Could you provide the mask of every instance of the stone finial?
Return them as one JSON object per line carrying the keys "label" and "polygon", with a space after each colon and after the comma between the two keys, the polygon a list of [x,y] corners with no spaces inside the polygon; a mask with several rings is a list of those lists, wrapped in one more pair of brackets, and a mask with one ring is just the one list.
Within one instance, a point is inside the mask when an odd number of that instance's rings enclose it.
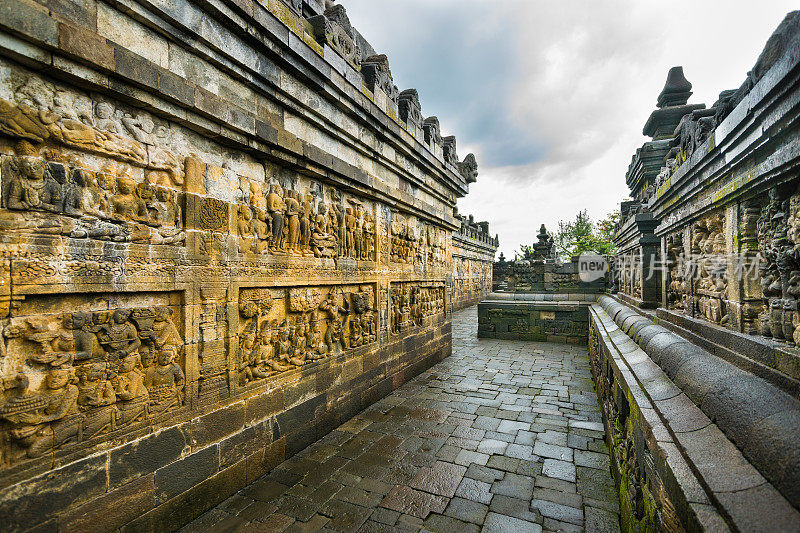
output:
{"label": "stone finial", "polygon": [[458,164],[459,170],[467,183],[474,183],[477,181],[478,171],[478,166],[474,154],[471,153],[466,156],[464,160]]}
{"label": "stone finial", "polygon": [[302,8],[303,0],[284,0],[284,4],[285,2],[291,9],[294,13],[298,15],[302,13]]}
{"label": "stone finial", "polygon": [[438,145],[441,146],[443,141],[441,134],[440,126],[438,118],[435,116],[424,118],[423,125],[425,143],[432,146]]}
{"label": "stone finial", "polygon": [[398,102],[399,93],[398,89],[394,84],[387,56],[383,54],[366,57],[362,63],[362,74],[369,89],[374,92],[376,88],[380,88],[390,100],[396,103]]}
{"label": "stone finial", "polygon": [[658,97],[657,108],[685,105],[692,94],[692,84],[685,78],[682,65],[670,68],[664,88]]}
{"label": "stone finial", "polygon": [[308,20],[313,30],[315,38],[320,42],[328,44],[355,67],[359,69],[362,59],[362,52],[357,40],[355,30],[350,22],[344,6],[333,4],[325,9],[324,14],[311,17]]}
{"label": "stone finial", "polygon": [[412,88],[402,91],[399,96],[398,107],[399,105],[399,115],[402,120],[407,123],[408,127],[414,129],[422,127],[422,120],[421,107],[417,90]]}
{"label": "stone finial", "polygon": [[454,166],[458,166],[459,162],[456,150],[456,140],[455,136],[449,136],[443,138],[443,152],[445,161]]}

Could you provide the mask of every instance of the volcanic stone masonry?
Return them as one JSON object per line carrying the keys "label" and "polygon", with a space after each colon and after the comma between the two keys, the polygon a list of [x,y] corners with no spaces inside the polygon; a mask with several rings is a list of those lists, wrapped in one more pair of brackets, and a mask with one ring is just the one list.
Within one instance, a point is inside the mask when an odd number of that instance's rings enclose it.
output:
{"label": "volcanic stone masonry", "polygon": [[[488,222],[474,222],[474,218],[471,214],[469,217],[456,217],[461,219],[460,228],[452,233],[453,249],[452,296],[452,307],[454,311],[477,304],[487,296],[492,290],[493,268],[494,257],[499,243],[499,236],[491,237]],[[474,165],[476,160],[470,154],[467,159]]]}
{"label": "volcanic stone masonry", "polygon": [[692,88],[681,67],[673,68],[642,133],[652,138],[636,151],[626,176],[633,200],[622,203],[616,239],[619,292],[615,299],[604,295],[590,309],[590,353],[620,495],[623,530],[798,531],[800,524],[800,353],[796,347],[800,340],[800,130],[800,11],[786,15],[739,89],[723,91],[714,105],[688,104]]}
{"label": "volcanic stone masonry", "polygon": [[454,215],[455,204],[478,174],[475,157],[457,158],[455,137],[442,138],[436,117],[423,118],[417,91],[396,88],[387,62],[349,22],[344,7],[320,0],[137,0],[121,2],[50,0],[0,2],[0,171],[3,177],[0,228],[0,530],[15,531],[34,527],[67,530],[87,521],[107,530],[172,529],[188,522],[451,352],[451,305],[473,301],[488,289],[496,239]]}

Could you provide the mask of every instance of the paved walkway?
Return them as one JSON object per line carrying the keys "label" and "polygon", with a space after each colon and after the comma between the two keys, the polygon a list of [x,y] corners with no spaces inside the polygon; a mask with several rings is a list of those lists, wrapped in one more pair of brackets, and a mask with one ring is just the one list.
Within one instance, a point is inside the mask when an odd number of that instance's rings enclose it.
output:
{"label": "paved walkway", "polygon": [[453,355],[374,405],[187,526],[183,531],[348,531],[371,532],[394,531],[442,531],[446,533],[567,531],[618,531],[618,507],[598,405],[591,380],[586,348],[554,344],[476,339],[477,307],[453,314]]}

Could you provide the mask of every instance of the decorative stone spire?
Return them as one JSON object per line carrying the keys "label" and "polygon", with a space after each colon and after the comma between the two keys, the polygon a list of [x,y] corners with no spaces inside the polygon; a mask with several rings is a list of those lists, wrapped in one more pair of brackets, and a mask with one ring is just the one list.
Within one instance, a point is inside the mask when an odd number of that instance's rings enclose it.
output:
{"label": "decorative stone spire", "polygon": [[685,78],[681,65],[670,68],[664,88],[658,96],[657,109],[652,112],[643,130],[643,134],[657,140],[666,139],[674,137],[676,128],[680,122],[681,118],[695,110],[706,108],[701,104],[687,104],[688,99],[691,95],[692,84]]}
{"label": "decorative stone spire", "polygon": [[662,91],[658,96],[657,107],[660,108],[685,105],[692,94],[692,84],[685,78],[682,65],[670,68],[665,85]]}

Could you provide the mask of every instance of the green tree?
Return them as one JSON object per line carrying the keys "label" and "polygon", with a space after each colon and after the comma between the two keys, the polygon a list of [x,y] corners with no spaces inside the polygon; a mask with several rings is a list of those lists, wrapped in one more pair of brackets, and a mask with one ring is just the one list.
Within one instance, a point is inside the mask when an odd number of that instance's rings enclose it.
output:
{"label": "green tree", "polygon": [[611,213],[605,218],[597,222],[593,222],[588,215],[586,209],[578,213],[573,221],[560,221],[554,239],[556,249],[562,260],[567,260],[573,256],[586,252],[592,252],[602,255],[612,254],[615,250],[612,240],[619,217],[619,213]]}

